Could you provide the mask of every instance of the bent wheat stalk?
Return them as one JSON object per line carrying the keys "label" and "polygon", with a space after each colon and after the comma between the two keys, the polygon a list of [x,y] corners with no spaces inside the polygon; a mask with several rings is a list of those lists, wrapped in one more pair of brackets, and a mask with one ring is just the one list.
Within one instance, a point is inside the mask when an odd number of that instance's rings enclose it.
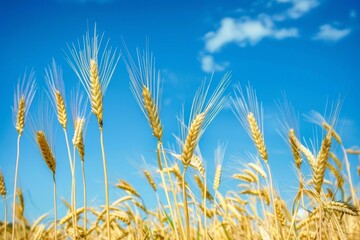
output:
{"label": "bent wheat stalk", "polygon": [[18,133],[17,144],[16,163],[15,170],[14,183],[13,200],[13,204],[12,208],[13,212],[12,219],[12,240],[14,237],[16,225],[15,227],[16,200],[17,185],[18,177],[18,173],[20,154],[20,141],[24,128],[25,124],[26,116],[30,107],[36,92],[35,72],[31,71],[29,75],[24,74],[21,85],[19,80],[14,96],[13,118],[13,122]]}

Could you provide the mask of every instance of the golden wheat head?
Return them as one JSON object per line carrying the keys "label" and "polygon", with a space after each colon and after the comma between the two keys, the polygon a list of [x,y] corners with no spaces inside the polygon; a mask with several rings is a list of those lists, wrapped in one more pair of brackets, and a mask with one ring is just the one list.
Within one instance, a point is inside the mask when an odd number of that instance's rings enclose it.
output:
{"label": "golden wheat head", "polygon": [[152,128],[153,134],[158,140],[159,141],[161,141],[163,131],[158,113],[157,108],[154,101],[148,88],[147,88],[144,84],[142,93],[143,97],[144,106],[148,117],[151,128]]}
{"label": "golden wheat head", "polygon": [[322,143],[320,151],[317,157],[317,161],[316,166],[314,170],[314,174],[313,179],[315,189],[318,194],[321,192],[322,184],[323,184],[326,167],[329,155],[331,144],[331,133],[328,133],[325,137]]}
{"label": "golden wheat head", "polygon": [[54,157],[50,146],[47,140],[43,131],[37,131],[36,134],[36,141],[41,151],[42,156],[50,170],[54,173],[55,173],[56,169],[56,162]]}
{"label": "golden wheat head", "polygon": [[217,191],[220,185],[221,179],[222,167],[220,163],[219,165],[217,165],[214,177],[214,183],[213,187],[215,191]]}
{"label": "golden wheat head", "polygon": [[24,96],[22,96],[18,104],[17,120],[16,123],[16,130],[17,130],[19,135],[23,135],[22,134],[24,128],[25,118],[25,100]]}
{"label": "golden wheat head", "polygon": [[248,122],[250,129],[250,133],[251,131],[252,138],[259,152],[259,153],[263,160],[267,163],[268,157],[268,155],[264,140],[257,123],[253,113],[250,112],[247,116]]}
{"label": "golden wheat head", "polygon": [[19,79],[14,95],[13,118],[13,122],[16,129],[19,135],[22,135],[24,129],[25,123],[25,119],[34,97],[36,92],[36,88],[35,75],[34,71],[31,71],[29,75],[25,73],[21,81],[20,79]]}
{"label": "golden wheat head", "polygon": [[58,120],[63,128],[66,129],[67,123],[67,115],[66,111],[65,102],[62,95],[61,94],[57,89],[55,92],[56,100],[56,104],[58,116]]}
{"label": "golden wheat head", "polygon": [[291,147],[292,152],[294,157],[295,163],[297,168],[300,169],[302,161],[301,153],[299,145],[299,142],[297,138],[296,137],[294,129],[290,129],[289,134],[289,140]]}
{"label": "golden wheat head", "polygon": [[199,113],[195,118],[191,124],[188,133],[187,137],[184,144],[182,153],[181,158],[183,162],[184,165],[187,166],[190,164],[193,154],[198,142],[202,124],[203,124],[205,117],[205,113]]}
{"label": "golden wheat head", "polygon": [[0,171],[0,195],[4,198],[5,198],[7,193],[4,177],[2,171]]}
{"label": "golden wheat head", "polygon": [[144,170],[144,174],[149,183],[155,192],[157,191],[157,187],[155,182],[151,174],[148,170]]}
{"label": "golden wheat head", "polygon": [[101,87],[100,77],[98,71],[98,66],[97,62],[93,59],[91,59],[90,62],[90,82],[91,102],[91,107],[92,111],[97,118],[99,125],[101,129],[103,125],[103,95]]}

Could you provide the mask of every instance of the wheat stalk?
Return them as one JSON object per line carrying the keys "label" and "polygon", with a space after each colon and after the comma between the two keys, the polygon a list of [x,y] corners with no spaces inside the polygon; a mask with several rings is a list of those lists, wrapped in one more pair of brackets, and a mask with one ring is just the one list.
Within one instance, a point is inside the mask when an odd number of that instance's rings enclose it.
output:
{"label": "wheat stalk", "polygon": [[15,230],[15,224],[16,202],[17,182],[18,177],[18,173],[20,154],[20,139],[22,135],[24,128],[25,124],[26,116],[30,107],[36,92],[35,72],[31,71],[28,77],[25,72],[22,81],[20,85],[20,78],[18,81],[17,87],[14,94],[13,120],[13,122],[18,133],[17,144],[17,153],[15,169],[13,199],[13,208],[12,227],[13,225],[12,232],[12,239],[14,238]]}

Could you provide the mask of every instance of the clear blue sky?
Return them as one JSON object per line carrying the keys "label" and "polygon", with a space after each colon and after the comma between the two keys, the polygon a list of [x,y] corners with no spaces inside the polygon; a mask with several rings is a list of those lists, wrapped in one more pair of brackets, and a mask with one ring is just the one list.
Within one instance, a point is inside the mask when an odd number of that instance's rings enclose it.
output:
{"label": "clear blue sky", "polygon": [[[18,0],[2,2],[0,12],[1,87],[0,92],[0,144],[1,148],[0,167],[4,173],[9,195],[11,196],[15,165],[17,132],[12,124],[11,109],[15,84],[26,68],[35,70],[40,92],[44,86],[44,69],[54,57],[63,68],[69,108],[70,90],[78,84],[78,80],[64,59],[68,43],[76,42],[96,21],[98,30],[111,38],[110,45],[122,49],[122,37],[131,51],[145,47],[146,38],[150,38],[150,45],[156,56],[157,66],[162,72],[164,79],[164,87],[161,117],[164,125],[165,142],[174,143],[173,133],[178,134],[176,116],[183,103],[188,111],[195,90],[203,79],[214,71],[217,82],[227,69],[232,71],[232,83],[252,84],[265,108],[265,140],[269,148],[270,162],[278,186],[285,197],[293,194],[296,178],[292,170],[292,158],[288,148],[276,131],[280,127],[276,116],[278,112],[274,101],[280,98],[284,90],[297,111],[304,114],[313,109],[323,113],[328,99],[335,100],[340,93],[345,99],[338,124],[345,146],[360,145],[360,113],[359,109],[360,69],[360,4],[356,1],[313,0],[205,1],[163,1],[69,0],[32,1]],[[146,157],[149,166],[155,165],[154,149],[156,144],[148,125],[129,89],[129,79],[124,65],[121,60],[104,99],[104,130],[110,180],[110,200],[114,200],[122,193],[113,186],[117,179],[122,178],[129,181],[143,194],[151,193],[150,188],[145,184],[140,170],[143,165],[141,154]],[[228,143],[224,164],[225,173],[222,189],[233,186],[229,177],[235,167],[241,167],[240,160],[234,160],[233,156],[245,158],[247,152],[257,153],[252,143],[230,110],[226,108],[209,127],[200,143],[208,168],[209,179],[213,177],[213,153],[218,141]],[[29,134],[22,138],[19,185],[24,191],[26,214],[31,220],[52,209],[52,183],[50,174]],[[104,203],[102,166],[96,121],[92,116],[86,133],[86,166],[90,206],[98,206]],[[69,199],[70,175],[63,134],[58,125],[56,144],[58,195]],[[301,121],[300,128],[303,137],[309,138],[320,129],[305,121]],[[80,171],[78,171],[79,207],[82,199]],[[59,203],[60,215],[64,214],[64,207]],[[351,159],[353,167],[357,165],[356,157]],[[35,100],[31,112],[37,109]],[[1,206],[0,212],[1,220],[4,212]],[[149,194],[150,202],[156,198]]]}

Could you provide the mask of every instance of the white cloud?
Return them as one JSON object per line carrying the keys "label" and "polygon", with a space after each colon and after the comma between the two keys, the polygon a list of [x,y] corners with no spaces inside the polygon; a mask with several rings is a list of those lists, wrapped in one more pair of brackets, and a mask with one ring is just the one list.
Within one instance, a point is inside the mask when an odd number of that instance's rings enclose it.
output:
{"label": "white cloud", "polygon": [[293,5],[287,12],[290,17],[294,19],[300,18],[302,16],[311,10],[319,5],[319,2],[316,0],[295,0],[291,3],[293,3]]}
{"label": "white cloud", "polygon": [[277,0],[278,4],[279,3],[291,4],[291,7],[283,14],[281,14],[275,15],[275,20],[279,21],[283,21],[287,18],[297,19],[301,17],[308,12],[319,5],[319,1],[317,0]]}
{"label": "white cloud", "polygon": [[326,24],[319,27],[319,32],[312,38],[315,40],[321,40],[325,41],[336,42],[350,34],[351,30],[350,28],[340,29],[338,29],[334,27],[329,24]]}
{"label": "white cloud", "polygon": [[207,73],[211,73],[215,71],[224,71],[228,63],[219,64],[215,63],[213,56],[209,55],[202,55],[201,58],[201,67],[203,71]]}
{"label": "white cloud", "polygon": [[276,29],[270,17],[266,15],[262,15],[259,19],[251,19],[246,17],[238,19],[230,18],[226,18],[222,19],[220,25],[219,29],[215,32],[210,32],[205,35],[205,48],[208,52],[213,53],[221,49],[225,45],[231,43],[236,43],[241,46],[254,45],[263,39],[267,37],[271,38],[282,39],[290,37],[297,37],[298,33],[297,29],[293,28],[285,29],[287,28],[280,29]]}
{"label": "white cloud", "polygon": [[289,29],[282,28],[284,29],[280,29],[274,32],[274,36],[275,38],[280,40],[286,38],[293,37],[297,37],[299,36],[298,31],[298,29],[294,28],[287,28]]}

